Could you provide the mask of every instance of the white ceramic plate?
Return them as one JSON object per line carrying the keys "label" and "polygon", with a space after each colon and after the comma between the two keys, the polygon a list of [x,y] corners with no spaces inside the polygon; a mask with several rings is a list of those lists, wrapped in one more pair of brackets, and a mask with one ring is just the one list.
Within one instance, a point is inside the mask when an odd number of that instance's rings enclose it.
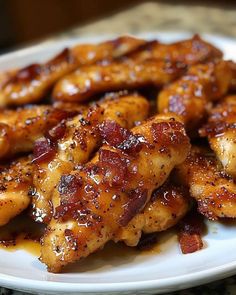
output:
{"label": "white ceramic plate", "polygon": [[[216,223],[208,223],[208,232],[204,238],[206,247],[202,250],[192,254],[186,255],[181,254],[176,241],[176,236],[172,233],[167,233],[160,242],[159,251],[155,253],[146,255],[135,252],[122,253],[119,251],[109,255],[94,255],[76,266],[73,272],[61,274],[52,274],[47,272],[45,266],[38,261],[36,257],[22,250],[11,252],[0,250],[0,285],[11,288],[33,293],[56,294],[69,294],[98,293],[131,294],[135,293],[146,294],[161,293],[186,288],[222,278],[236,273],[236,225],[227,225]],[[94,38],[66,40],[49,42],[12,53],[0,57],[0,70],[45,60],[66,46],[70,46],[76,43],[85,41],[96,42],[102,39],[111,38],[107,36],[103,38]],[[220,47],[225,53],[225,58],[236,59],[236,40],[215,36],[203,35],[205,39]],[[191,34],[169,33],[156,34],[147,33],[140,36],[152,39],[157,38],[167,42],[185,38]]]}

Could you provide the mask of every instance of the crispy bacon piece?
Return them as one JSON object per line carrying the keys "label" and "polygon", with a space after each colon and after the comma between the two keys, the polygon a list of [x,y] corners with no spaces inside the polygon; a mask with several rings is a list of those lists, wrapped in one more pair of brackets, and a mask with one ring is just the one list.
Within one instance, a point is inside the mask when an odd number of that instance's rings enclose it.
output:
{"label": "crispy bacon piece", "polygon": [[197,200],[199,213],[200,212],[209,219],[216,220],[219,218],[236,218],[236,185],[233,179],[223,171],[222,167],[218,165],[216,158],[213,153],[205,149],[194,147],[185,162],[177,167],[175,173],[175,177],[179,182],[179,183],[189,187],[190,196]]}
{"label": "crispy bacon piece", "polygon": [[[170,114],[163,116],[157,116],[132,129],[132,136],[141,135],[142,141],[142,148],[134,153],[126,153],[126,150],[119,146],[115,147],[107,144],[103,145],[99,152],[93,159],[78,170],[77,169],[68,174],[80,180],[76,190],[72,186],[68,186],[60,196],[60,201],[59,206],[54,205],[55,210],[53,218],[50,222],[46,233],[42,240],[41,257],[41,261],[47,264],[49,271],[56,272],[61,271],[63,266],[87,256],[103,246],[109,240],[116,238],[116,234],[122,226],[127,225],[144,207],[150,199],[154,189],[162,185],[167,178],[174,166],[182,162],[186,157],[190,148],[190,144],[182,124]],[[164,128],[165,135],[159,135],[167,138],[169,135],[169,140],[164,143],[157,139],[157,135],[153,136],[153,128],[160,129],[156,126],[168,123],[168,129]],[[117,165],[122,165],[122,173],[119,173],[119,181],[111,181],[110,176],[116,174],[117,170]],[[108,151],[110,160],[105,163],[100,155],[103,150]],[[68,240],[73,240],[73,244],[76,245],[75,249],[71,249],[71,244]],[[181,143],[177,140],[173,140],[173,138],[181,136]],[[127,130],[127,137],[130,136]],[[70,230],[68,238],[68,229]],[[73,188],[72,192],[69,190]]]}
{"label": "crispy bacon piece", "polygon": [[[41,105],[39,106],[28,106],[23,108],[19,108],[15,110],[3,110],[0,114],[0,159],[7,158],[16,154],[24,152],[28,152],[32,151],[33,147],[35,141],[46,134],[47,134],[48,130],[56,125],[63,120],[75,116],[78,112],[78,108],[76,112],[67,111],[60,109],[47,105]],[[81,106],[79,111],[81,111],[85,108]]]}
{"label": "crispy bacon piece", "polygon": [[113,40],[103,42],[99,44],[84,44],[78,45],[70,49],[65,49],[54,58],[43,64],[33,64],[21,69],[10,75],[8,79],[4,79],[3,83],[0,82],[1,87],[0,90],[0,107],[3,107],[11,105],[22,105],[28,103],[32,103],[40,101],[51,88],[58,79],[74,70],[80,66],[85,65],[92,64],[100,60],[118,57],[136,48],[145,43],[145,41],[128,36],[124,36]]}
{"label": "crispy bacon piece", "polygon": [[190,234],[185,232],[181,232],[179,236],[179,241],[182,253],[184,254],[188,254],[201,250],[203,247],[203,242],[200,235],[198,234]]}
{"label": "crispy bacon piece", "polygon": [[235,140],[236,132],[236,95],[232,95],[227,97],[221,102],[214,107],[210,112],[208,122],[199,132],[202,137],[208,137],[209,142],[212,149],[221,163],[224,168],[226,172],[236,178],[236,144]]}
{"label": "crispy bacon piece", "polygon": [[181,116],[186,126],[189,131],[195,130],[206,116],[209,103],[219,100],[222,96],[226,94],[229,89],[232,77],[232,73],[229,62],[220,60],[220,61],[204,64],[200,64],[190,67],[186,75],[182,76],[179,80],[171,84],[159,93],[157,100],[159,112],[173,112]]}
{"label": "crispy bacon piece", "polygon": [[31,157],[24,157],[12,162],[8,165],[6,165],[0,168],[0,226],[1,226],[7,223],[13,218],[19,214],[29,206],[31,199],[31,195],[33,191],[31,190],[32,184],[32,170]]}
{"label": "crispy bacon piece", "polygon": [[[137,121],[141,121],[147,117],[149,110],[149,105],[146,99],[141,96],[135,95],[128,95],[122,97],[108,98],[86,110],[83,114],[66,121],[63,131],[63,136],[55,142],[51,140],[45,140],[39,144],[40,155],[37,158],[34,174],[34,184],[37,190],[37,194],[33,201],[33,205],[32,216],[36,221],[41,222],[48,223],[51,217],[52,209],[52,198],[54,205],[59,198],[58,193],[55,189],[62,174],[67,174],[76,166],[78,166],[86,162],[94,151],[102,144],[102,138],[108,138],[113,141],[117,140],[116,135],[119,130],[115,133],[111,133],[112,126],[116,126],[117,123],[123,127],[127,128],[131,128]],[[53,133],[50,130],[49,134]],[[109,174],[106,178],[109,179]]]}
{"label": "crispy bacon piece", "polygon": [[33,153],[33,162],[39,164],[42,162],[44,162],[50,160],[55,156],[56,152],[56,146],[47,138],[42,138],[35,142]]}
{"label": "crispy bacon piece", "polygon": [[87,100],[96,94],[108,91],[127,89],[133,89],[140,87],[152,85],[157,86],[162,86],[174,80],[184,73],[186,66],[177,62],[158,60],[135,61],[135,60],[130,59],[122,61],[109,63],[101,65],[102,64],[93,65],[81,68],[58,81],[53,90],[53,96],[56,100],[67,101],[76,101],[78,102]]}
{"label": "crispy bacon piece", "polygon": [[192,211],[180,222],[179,229],[179,242],[181,250],[183,254],[187,254],[195,252],[200,250],[204,247],[203,246],[202,236],[204,228],[204,222],[202,217],[198,214]]}
{"label": "crispy bacon piece", "polygon": [[[129,246],[134,246],[143,247],[148,244],[149,238],[154,238],[154,241],[156,236],[152,236],[153,233],[163,231],[173,226],[178,223],[181,218],[187,213],[190,207],[190,200],[188,196],[188,192],[185,188],[176,186],[172,184],[167,181],[164,185],[154,191],[149,202],[147,204],[142,212],[138,214],[128,223],[126,227],[122,227],[116,234],[114,240],[117,241],[122,241]],[[147,242],[145,239],[140,242],[141,234],[147,235]]]}

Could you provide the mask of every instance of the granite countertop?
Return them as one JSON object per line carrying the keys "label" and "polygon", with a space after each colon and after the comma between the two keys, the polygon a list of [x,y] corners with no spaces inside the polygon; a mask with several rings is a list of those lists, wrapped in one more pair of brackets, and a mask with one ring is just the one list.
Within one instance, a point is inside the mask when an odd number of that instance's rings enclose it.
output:
{"label": "granite countertop", "polygon": [[[221,7],[217,5],[213,6],[195,4],[186,2],[182,5],[179,0],[178,3],[152,2],[143,3],[102,19],[93,23],[77,28],[69,30],[50,39],[80,36],[84,36],[110,34],[135,33],[150,31],[186,31],[194,33],[210,33],[230,36],[236,38],[236,8],[229,5],[223,6],[224,2]],[[201,286],[182,291],[171,293],[168,295],[191,295],[195,294],[208,295],[232,295],[236,294],[236,275],[229,278]],[[0,288],[0,295],[23,295],[23,293],[10,290],[4,288]]]}

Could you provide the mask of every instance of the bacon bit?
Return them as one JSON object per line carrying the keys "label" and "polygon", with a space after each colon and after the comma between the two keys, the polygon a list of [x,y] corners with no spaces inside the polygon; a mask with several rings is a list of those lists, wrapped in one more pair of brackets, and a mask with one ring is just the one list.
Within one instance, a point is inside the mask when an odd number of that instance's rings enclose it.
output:
{"label": "bacon bit", "polygon": [[76,203],[69,203],[67,204],[62,204],[55,208],[54,216],[52,216],[56,219],[62,219],[60,220],[65,221],[71,218],[73,218],[79,214],[81,208],[80,204]]}
{"label": "bacon bit", "polygon": [[146,203],[147,199],[147,189],[144,189],[138,188],[130,192],[129,193],[130,198],[128,201],[124,206],[124,211],[118,222],[121,226],[125,226],[130,222],[132,218],[140,212]]}
{"label": "bacon bit", "polygon": [[108,150],[101,149],[99,152],[99,166],[101,167],[104,177],[104,181],[109,183],[112,186],[119,186],[123,184],[124,184],[126,176],[128,172],[127,167],[127,163],[126,163],[124,158],[121,158],[119,154],[115,152]]}
{"label": "bacon bit", "polygon": [[192,234],[184,233],[185,232],[181,233],[179,237],[179,241],[182,253],[185,254],[187,254],[195,252],[202,249],[203,247],[203,243],[201,237],[197,234]]}
{"label": "bacon bit", "polygon": [[130,132],[130,131],[126,129],[121,127],[120,125],[113,121],[104,121],[100,126],[100,132],[102,137],[106,143],[123,151],[129,154],[130,153],[136,153],[140,151],[143,145],[146,141],[144,137],[140,135],[135,135]]}
{"label": "bacon bit", "polygon": [[49,139],[45,138],[41,138],[35,142],[33,152],[33,158],[32,162],[39,164],[43,162],[44,162],[48,161],[52,159],[56,152],[56,148],[55,146]]}
{"label": "bacon bit", "polygon": [[48,138],[53,142],[56,142],[64,136],[66,131],[66,127],[65,122],[61,122],[61,123],[54,127],[50,130],[48,132],[46,136]]}
{"label": "bacon bit", "polygon": [[58,190],[61,196],[61,202],[62,204],[69,203],[76,201],[78,193],[81,188],[83,184],[83,181],[81,177],[76,177],[76,175],[66,174],[68,175],[62,175],[58,186]]}
{"label": "bacon bit", "polygon": [[100,173],[101,169],[98,165],[99,164],[87,163],[87,165],[83,165],[78,167],[79,169],[77,170],[82,170],[86,172],[89,176],[90,177],[92,177]]}
{"label": "bacon bit", "polygon": [[55,209],[54,218],[56,219],[60,219],[63,221],[71,220],[76,220],[79,222],[80,226],[90,227],[94,227],[100,224],[104,221],[103,220],[102,216],[92,212],[91,210],[87,208],[87,202],[82,200],[76,202],[60,205]]}
{"label": "bacon bit", "polygon": [[108,121],[104,121],[99,127],[100,132],[102,137],[105,142],[112,146],[116,147],[120,144],[131,135],[131,132],[128,130],[122,127],[114,121],[106,120]]}
{"label": "bacon bit", "polygon": [[185,254],[192,253],[202,249],[203,247],[203,242],[201,237],[204,229],[204,221],[202,216],[194,212],[190,212],[180,223],[179,241],[182,253]]}
{"label": "bacon bit", "polygon": [[137,135],[131,134],[130,133],[129,137],[116,147],[128,154],[134,154],[140,152],[142,148],[146,142],[145,138],[141,135],[135,134]]}
{"label": "bacon bit", "polygon": [[173,119],[173,121],[171,122],[167,122],[153,123],[151,129],[154,141],[161,144],[162,145],[168,145],[172,144],[172,145],[185,143],[188,140],[185,134],[184,126],[182,123],[178,122]]}

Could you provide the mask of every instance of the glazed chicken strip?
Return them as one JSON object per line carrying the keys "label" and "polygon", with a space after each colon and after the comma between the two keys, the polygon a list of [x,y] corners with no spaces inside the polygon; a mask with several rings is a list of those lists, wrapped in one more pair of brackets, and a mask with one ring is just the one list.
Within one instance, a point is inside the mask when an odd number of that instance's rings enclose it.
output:
{"label": "glazed chicken strip", "polygon": [[212,149],[223,166],[226,172],[231,175],[236,179],[236,123],[236,95],[232,96],[228,96],[214,108],[211,110],[208,122],[209,123],[200,129],[200,136],[207,136]]}
{"label": "glazed chicken strip", "polygon": [[[212,60],[223,57],[221,51],[210,44],[204,41],[197,35],[190,39],[170,44],[163,44],[156,41],[147,42],[140,46],[135,50],[127,54],[123,59],[127,64],[120,63],[104,67],[99,70],[97,66],[90,67],[80,71],[79,70],[61,79],[57,84],[52,95],[59,100],[84,100],[95,93],[101,91],[140,86],[147,84],[152,84],[156,85],[163,84],[156,75],[158,75],[158,71],[155,67],[162,69],[164,61],[168,61],[172,63],[172,67],[176,67],[175,63],[179,63],[179,67],[183,67],[183,65],[189,65]],[[155,64],[155,60],[159,60],[159,63]],[[144,61],[145,65],[141,65]],[[173,69],[173,73],[177,70]],[[174,80],[170,76],[169,79]]]}
{"label": "glazed chicken strip", "polygon": [[198,211],[209,219],[214,220],[225,217],[232,218],[236,218],[236,185],[231,177],[224,172],[213,154],[201,149],[193,148],[186,161],[177,167],[175,175],[180,183],[189,187],[190,195],[198,202]]}
{"label": "glazed chicken strip", "polygon": [[[147,118],[149,111],[149,104],[147,100],[141,96],[133,94],[122,97],[111,97],[106,99],[95,105],[81,115],[67,121],[65,125],[58,125],[54,131],[52,129],[51,135],[56,134],[57,141],[55,146],[55,140],[51,137],[52,143],[47,139],[43,139],[37,142],[35,148],[35,164],[34,183],[37,193],[33,200],[33,217],[36,221],[41,222],[48,223],[51,217],[52,207],[51,198],[58,199],[58,193],[55,189],[62,174],[68,173],[73,169],[75,165],[79,165],[88,161],[92,154],[102,143],[100,128],[114,132],[119,138],[120,134],[116,132],[116,127],[115,122],[128,129],[134,126],[138,122],[142,121]],[[58,133],[62,137],[58,139]]]}
{"label": "glazed chicken strip", "polygon": [[188,194],[184,188],[176,186],[167,182],[162,186],[158,189],[154,191],[151,198],[149,202],[141,213],[137,214],[129,223],[126,227],[122,227],[117,233],[114,239],[116,241],[123,241],[126,245],[131,246],[137,246],[138,243],[141,237],[142,233],[147,234],[163,231],[177,224],[181,218],[183,218],[190,208],[190,204]]}
{"label": "glazed chicken strip", "polygon": [[236,90],[236,62],[231,62],[231,63],[230,67],[231,65],[232,75],[231,86],[231,90],[235,92]]}
{"label": "glazed chicken strip", "polygon": [[188,131],[193,130],[199,125],[206,116],[207,108],[212,101],[218,100],[227,93],[231,82],[232,72],[228,61],[218,61],[205,64],[200,64],[190,67],[188,72],[177,81],[169,85],[159,93],[157,100],[158,108],[158,112],[162,113],[169,112],[174,112],[182,117]]}
{"label": "glazed chicken strip", "polygon": [[81,68],[58,81],[53,90],[53,96],[56,100],[69,101],[78,101],[78,102],[87,100],[96,94],[107,91],[110,91],[126,89],[133,89],[140,87],[151,85],[158,86],[162,86],[169,82],[171,82],[185,72],[185,66],[180,63],[160,60],[154,60],[136,61],[131,59],[123,61],[115,62],[104,64],[93,65]]}
{"label": "glazed chicken strip", "polygon": [[89,162],[79,169],[62,176],[58,188],[60,195],[60,205],[55,208],[53,217],[42,240],[41,255],[41,261],[47,265],[50,272],[60,272],[63,266],[87,256],[102,247],[108,241],[114,239],[120,228],[125,226],[143,209],[150,199],[153,191],[164,183],[174,166],[184,161],[189,151],[190,144],[182,124],[170,114],[157,116],[138,126],[129,131],[119,127],[122,136],[118,138],[109,132],[104,134],[107,144],[103,145],[96,156]]}
{"label": "glazed chicken strip", "polygon": [[218,59],[222,58],[222,52],[218,49],[209,43],[208,43],[201,39],[198,35],[194,35],[191,39],[184,40],[169,44],[164,44],[157,41],[151,41],[138,48],[135,52],[131,52],[126,56],[131,57],[137,60],[156,59],[160,59],[181,62],[185,64],[190,65],[201,63],[214,60],[214,59]]}
{"label": "glazed chicken strip", "polygon": [[57,56],[44,64],[33,64],[19,70],[4,83],[0,83],[1,86],[0,91],[0,107],[4,107],[12,105],[20,105],[37,102],[43,98],[58,79],[74,70],[80,66],[91,64],[104,59],[111,59],[114,57],[118,57],[136,48],[145,42],[145,41],[128,36],[124,36],[113,40],[104,42],[97,44],[84,44],[78,45],[73,48],[64,50]]}
{"label": "glazed chicken strip", "polygon": [[[54,126],[64,119],[71,116],[75,115],[75,112],[69,112],[52,107],[52,106],[41,105],[39,106],[28,106],[23,108],[19,108],[15,110],[3,110],[0,114],[0,159],[7,158],[16,154],[24,152],[28,152],[32,151],[35,140],[41,137],[49,130]],[[81,105],[80,110],[84,109]]]}
{"label": "glazed chicken strip", "polygon": [[0,167],[0,226],[7,224],[10,220],[19,214],[29,206],[30,202],[30,190],[32,183],[32,172],[31,157],[24,157],[11,163],[11,164]]}

